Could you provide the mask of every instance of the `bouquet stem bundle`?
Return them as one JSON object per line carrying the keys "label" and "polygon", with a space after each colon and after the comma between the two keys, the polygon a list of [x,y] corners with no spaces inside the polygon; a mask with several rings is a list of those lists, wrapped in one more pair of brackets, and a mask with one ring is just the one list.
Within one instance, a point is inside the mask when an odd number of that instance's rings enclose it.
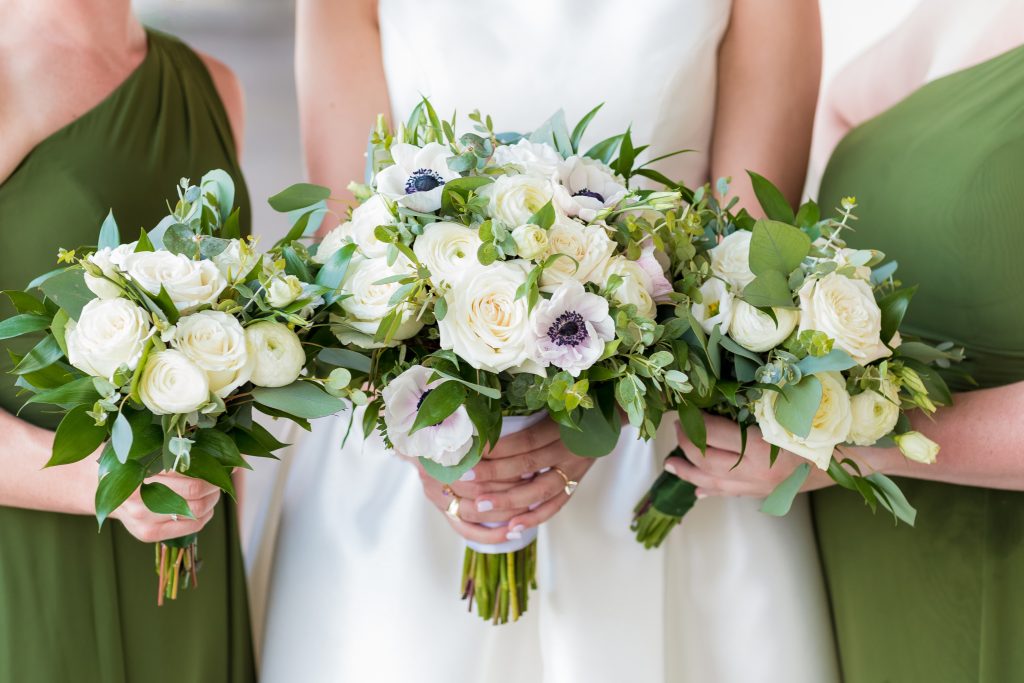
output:
{"label": "bouquet stem bundle", "polygon": [[198,558],[198,536],[194,534],[188,536],[155,544],[155,556],[156,572],[159,578],[157,604],[162,607],[165,599],[176,600],[179,588],[183,590],[198,585],[198,572],[200,562]]}
{"label": "bouquet stem bundle", "polygon": [[461,582],[463,599],[468,601],[468,607],[471,612],[475,600],[478,614],[482,619],[490,620],[495,624],[503,624],[516,621],[527,611],[529,591],[537,587],[536,576],[537,544],[535,540],[522,550],[496,554],[481,553],[471,548],[466,548]]}
{"label": "bouquet stem bundle", "polygon": [[[659,547],[670,532],[681,522],[683,517],[696,502],[696,487],[688,482],[663,471],[635,508],[631,529],[636,532],[637,541],[643,544],[646,549]],[[683,451],[677,447],[670,456],[683,457]]]}

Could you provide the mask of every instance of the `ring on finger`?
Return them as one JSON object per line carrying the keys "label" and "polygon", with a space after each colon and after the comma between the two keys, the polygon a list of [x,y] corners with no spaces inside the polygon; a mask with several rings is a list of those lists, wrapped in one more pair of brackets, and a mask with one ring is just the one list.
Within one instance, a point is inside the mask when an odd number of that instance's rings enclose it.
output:
{"label": "ring on finger", "polygon": [[170,517],[172,522],[176,522],[179,521],[179,516],[176,514],[171,514]]}
{"label": "ring on finger", "polygon": [[579,483],[578,481],[570,479],[568,475],[560,468],[556,466],[554,466],[550,469],[555,472],[563,479],[564,485],[563,490],[567,496],[571,496],[576,489]]}
{"label": "ring on finger", "polygon": [[459,513],[461,502],[461,498],[453,493],[452,494],[452,499],[444,513],[452,520],[461,520]]}

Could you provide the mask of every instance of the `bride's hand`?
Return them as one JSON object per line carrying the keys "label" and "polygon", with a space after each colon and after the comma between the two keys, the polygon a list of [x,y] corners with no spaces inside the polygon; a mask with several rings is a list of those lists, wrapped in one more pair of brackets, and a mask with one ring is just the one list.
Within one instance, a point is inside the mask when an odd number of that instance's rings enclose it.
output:
{"label": "bride's hand", "polygon": [[[737,465],[741,444],[739,425],[725,417],[705,414],[707,437],[706,454],[702,456],[698,447],[693,444],[677,426],[679,445],[687,453],[687,459],[675,457],[667,459],[665,466],[667,471],[695,485],[698,499],[708,496],[744,496],[765,498],[801,464],[808,461],[785,450],[780,451],[775,464],[770,466],[770,445],[762,439],[760,430],[755,426],[748,428],[746,449],[742,461]],[[807,491],[825,487],[833,483],[828,474],[813,466],[811,473],[801,490]]]}
{"label": "bride's hand", "polygon": [[[483,543],[498,543],[517,538],[525,529],[535,527],[553,517],[571,497],[565,492],[567,480],[579,482],[593,463],[593,459],[575,456],[560,442],[559,426],[548,418],[534,427],[503,437],[485,457],[459,481],[450,485],[451,492],[460,498],[459,520],[448,519],[458,533],[470,540]],[[417,462],[426,495],[441,511],[447,511],[452,499],[443,485],[429,477]],[[508,525],[493,529],[481,526],[482,522]]]}
{"label": "bride's hand", "polygon": [[180,517],[175,521],[171,515],[153,513],[143,504],[139,490],[135,491],[130,498],[111,514],[111,518],[119,520],[131,535],[143,542],[156,542],[186,536],[200,531],[212,518],[221,492],[219,488],[202,480],[171,472],[149,477],[147,483],[162,483],[185,499],[195,519]]}

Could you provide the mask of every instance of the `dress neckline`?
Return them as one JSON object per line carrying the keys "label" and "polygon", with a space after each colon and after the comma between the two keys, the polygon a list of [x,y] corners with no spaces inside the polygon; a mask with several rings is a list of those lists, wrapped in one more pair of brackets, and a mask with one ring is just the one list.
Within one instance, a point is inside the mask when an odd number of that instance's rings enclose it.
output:
{"label": "dress neckline", "polygon": [[1,186],[13,178],[38,151],[75,128],[82,122],[92,118],[99,112],[103,111],[127,89],[131,84],[135,82],[146,69],[154,57],[154,34],[148,27],[144,27],[146,39],[146,53],[140,61],[129,73],[126,77],[95,104],[78,116],[39,140],[18,163],[7,178],[0,180]]}

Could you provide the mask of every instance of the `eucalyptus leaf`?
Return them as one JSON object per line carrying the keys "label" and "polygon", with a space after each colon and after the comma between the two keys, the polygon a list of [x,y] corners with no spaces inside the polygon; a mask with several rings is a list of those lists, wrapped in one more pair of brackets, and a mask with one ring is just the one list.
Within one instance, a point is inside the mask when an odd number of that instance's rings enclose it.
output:
{"label": "eucalyptus leaf", "polygon": [[807,356],[796,364],[803,375],[811,375],[823,372],[838,371],[843,371],[854,367],[858,364],[848,353],[840,349],[834,349],[826,355],[817,357],[813,356]]}
{"label": "eucalyptus leaf", "polygon": [[133,438],[133,434],[131,426],[123,413],[118,412],[111,429],[111,440],[113,449],[118,460],[122,464],[127,461],[132,446]]}
{"label": "eucalyptus leaf", "polygon": [[809,436],[813,420],[821,403],[823,392],[821,382],[812,375],[803,377],[800,382],[794,385],[786,385],[776,400],[774,406],[775,416],[780,425],[793,434],[801,438]]}
{"label": "eucalyptus leaf", "polygon": [[579,456],[593,458],[606,456],[613,451],[618,442],[621,431],[621,420],[612,395],[607,399],[595,398],[595,408],[580,410],[578,420],[579,430],[560,425],[561,440],[570,451]]}
{"label": "eucalyptus leaf", "polygon": [[328,199],[331,193],[330,189],[326,187],[307,183],[297,183],[270,197],[267,201],[273,209],[282,213],[306,208],[321,201]]}
{"label": "eucalyptus leaf", "polygon": [[761,275],[769,271],[774,271],[786,276],[798,267],[810,251],[810,238],[801,230],[785,223],[763,219],[757,221],[754,226],[750,243],[749,261],[751,270],[755,275]]}
{"label": "eucalyptus leaf", "polygon": [[253,399],[263,406],[305,419],[311,419],[328,416],[341,411],[344,407],[344,403],[339,399],[328,394],[314,383],[303,381],[297,381],[285,386],[273,388],[257,387],[252,390]]}
{"label": "eucalyptus leaf", "polygon": [[802,463],[764,500],[760,509],[763,513],[774,516],[785,516],[791,508],[793,502],[810,473],[810,463]]}
{"label": "eucalyptus leaf", "polygon": [[95,294],[85,285],[84,270],[73,268],[52,275],[42,282],[39,287],[45,295],[66,311],[71,318],[77,320],[81,313],[82,308],[90,301],[95,298]]}
{"label": "eucalyptus leaf", "polygon": [[324,348],[317,354],[317,359],[328,365],[345,368],[358,372],[368,374],[371,369],[371,359],[367,356],[352,350],[339,348]]}

